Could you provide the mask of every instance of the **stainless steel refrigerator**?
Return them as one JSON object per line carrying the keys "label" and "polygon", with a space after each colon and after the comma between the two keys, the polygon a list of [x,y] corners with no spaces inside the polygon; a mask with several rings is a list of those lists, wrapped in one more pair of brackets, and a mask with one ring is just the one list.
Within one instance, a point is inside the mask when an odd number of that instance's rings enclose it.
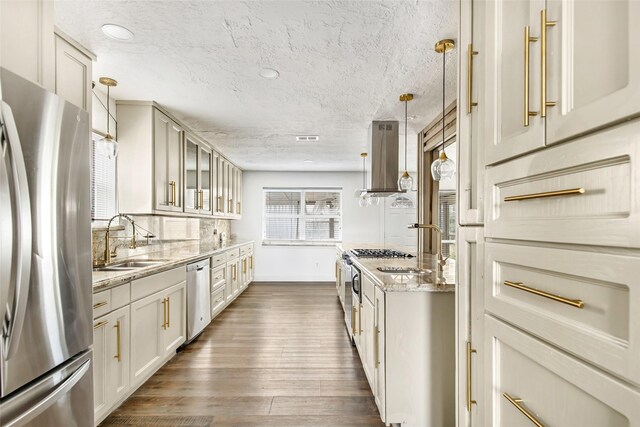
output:
{"label": "stainless steel refrigerator", "polygon": [[0,426],[93,426],[92,341],[92,294],[90,204],[90,141],[88,113],[34,84],[0,67],[0,123],[1,127],[0,200]]}

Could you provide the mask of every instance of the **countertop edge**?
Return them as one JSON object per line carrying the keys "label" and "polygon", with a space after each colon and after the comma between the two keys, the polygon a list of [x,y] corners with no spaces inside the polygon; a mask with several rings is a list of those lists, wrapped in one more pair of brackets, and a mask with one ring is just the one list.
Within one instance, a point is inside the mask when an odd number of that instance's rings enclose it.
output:
{"label": "countertop edge", "polygon": [[194,255],[168,261],[159,265],[136,269],[132,271],[113,278],[108,278],[92,282],[92,294],[110,289],[147,276],[163,272],[177,267],[208,258],[217,253],[225,252],[231,250],[250,244],[255,244],[254,239],[231,244],[224,247],[201,253]]}

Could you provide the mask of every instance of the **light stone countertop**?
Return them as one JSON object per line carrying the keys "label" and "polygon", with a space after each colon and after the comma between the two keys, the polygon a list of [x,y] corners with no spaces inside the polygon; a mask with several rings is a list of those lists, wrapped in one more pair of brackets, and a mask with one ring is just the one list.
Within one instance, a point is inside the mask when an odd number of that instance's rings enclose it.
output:
{"label": "light stone countertop", "polygon": [[[455,292],[455,262],[448,260],[444,275],[447,283],[443,285],[436,285],[435,276],[437,269],[437,255],[425,254],[420,257],[383,259],[379,258],[363,258],[351,257],[353,263],[372,279],[375,285],[385,292]],[[385,273],[379,271],[377,267],[411,267],[423,270],[430,270],[431,272],[424,274],[407,274]],[[344,251],[357,248],[374,249],[382,249],[383,245],[359,244],[343,244],[336,245],[338,249]],[[405,248],[388,246],[385,248],[398,250],[415,255],[415,251]]]}
{"label": "light stone countertop", "polygon": [[224,246],[207,243],[202,243],[198,241],[190,242],[184,244],[178,247],[172,245],[154,252],[143,255],[133,257],[130,259],[141,260],[164,260],[161,264],[124,271],[93,271],[93,293],[105,290],[150,275],[162,272],[183,265],[210,257],[214,254],[238,248],[255,242],[252,240],[229,240]]}

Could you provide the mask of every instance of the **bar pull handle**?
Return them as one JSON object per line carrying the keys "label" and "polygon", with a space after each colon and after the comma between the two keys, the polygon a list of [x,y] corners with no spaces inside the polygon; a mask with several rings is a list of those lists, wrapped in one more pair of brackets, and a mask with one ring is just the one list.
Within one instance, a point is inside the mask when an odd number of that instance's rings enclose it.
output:
{"label": "bar pull handle", "polygon": [[93,309],[96,309],[103,306],[107,305],[108,303],[107,301],[103,301],[98,303],[97,303],[93,305]]}
{"label": "bar pull handle", "polygon": [[117,347],[116,345],[117,350],[116,354],[114,357],[119,363],[121,360],[121,327],[119,319],[114,327],[115,329],[116,327],[116,341]]}
{"label": "bar pull handle", "polygon": [[361,316],[362,318],[362,312],[363,308],[362,304],[359,305],[358,316],[358,320],[359,328],[358,326],[359,331],[358,335],[362,335],[363,330],[362,327],[362,321]]}
{"label": "bar pull handle", "polygon": [[176,182],[174,181],[170,181],[169,183],[170,189],[170,193],[171,197],[169,203],[169,205],[176,206]]}
{"label": "bar pull handle", "polygon": [[170,320],[171,322],[170,315],[170,297],[168,297],[166,298],[167,302],[167,328],[170,328]]}
{"label": "bar pull handle", "polygon": [[167,298],[165,298],[162,300],[163,308],[163,319],[162,328],[166,330],[167,328]]}
{"label": "bar pull handle", "polygon": [[241,202],[237,202],[237,213],[240,214],[241,214]]}
{"label": "bar pull handle", "polygon": [[530,78],[530,43],[536,42],[539,38],[530,36],[530,27],[525,25],[524,32],[524,112],[523,123],[525,127],[529,126],[529,118],[532,116],[537,116],[537,112],[529,110]]}
{"label": "bar pull handle", "polygon": [[106,320],[99,322],[95,324],[94,325],[94,330],[106,326],[109,322]]}
{"label": "bar pull handle", "polygon": [[541,99],[540,114],[542,118],[546,117],[547,111],[546,113],[547,107],[554,107],[557,103],[553,101],[547,101],[547,60],[546,56],[547,46],[547,27],[553,27],[558,23],[555,21],[547,21],[547,12],[545,8],[541,12],[541,37],[540,35],[541,43]]}
{"label": "bar pull handle", "polygon": [[522,399],[512,397],[506,392],[502,395],[523,414],[537,427],[546,427],[542,423],[522,405],[521,406]]}
{"label": "bar pull handle", "polygon": [[249,264],[251,271],[253,268],[253,256],[252,254],[249,258]]}
{"label": "bar pull handle", "polygon": [[504,281],[504,285],[517,289],[540,296],[546,298],[550,299],[554,301],[569,305],[576,308],[583,309],[584,307],[584,301],[577,299],[571,299],[560,296],[550,293],[526,286],[520,282]]}
{"label": "bar pull handle", "polygon": [[472,405],[477,404],[477,401],[472,399],[472,354],[477,352],[472,348],[471,344],[468,340],[466,343],[466,352],[467,386],[466,400],[467,404],[467,411],[470,412]]}
{"label": "bar pull handle", "polygon": [[473,101],[472,97],[473,93],[473,56],[478,55],[478,52],[473,50],[473,44],[469,44],[467,54],[467,113],[470,114],[472,113],[472,108],[478,105],[478,103]]}
{"label": "bar pull handle", "polygon": [[585,194],[586,190],[583,188],[572,188],[574,189],[569,189],[552,191],[536,193],[527,194],[523,195],[509,196],[504,198],[504,202],[517,201],[544,198],[562,196],[574,195],[578,195]]}
{"label": "bar pull handle", "polygon": [[247,260],[245,259],[243,259],[243,273],[246,273],[247,271]]}
{"label": "bar pull handle", "polygon": [[356,334],[356,324],[355,326],[356,320],[356,312],[357,310],[355,306],[353,306],[352,307],[351,325],[352,327],[352,335],[355,336]]}
{"label": "bar pull handle", "polygon": [[222,210],[222,196],[218,196],[217,201],[217,212],[221,212]]}
{"label": "bar pull handle", "polygon": [[201,190],[199,191],[200,195],[200,209],[204,209],[204,194],[203,190]]}
{"label": "bar pull handle", "polygon": [[233,200],[232,202],[231,198],[228,202],[228,213],[232,213]]}
{"label": "bar pull handle", "polygon": [[379,337],[380,331],[378,327],[376,325],[374,332],[374,366],[376,367],[380,365],[379,354]]}

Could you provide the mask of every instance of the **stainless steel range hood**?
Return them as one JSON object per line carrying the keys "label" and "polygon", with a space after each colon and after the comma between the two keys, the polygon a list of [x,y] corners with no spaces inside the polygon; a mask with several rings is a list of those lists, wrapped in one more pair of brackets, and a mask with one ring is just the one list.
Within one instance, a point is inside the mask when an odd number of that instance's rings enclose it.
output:
{"label": "stainless steel range hood", "polygon": [[374,197],[386,197],[405,192],[405,190],[400,190],[398,185],[399,171],[399,121],[373,121],[369,129],[369,138],[368,155],[366,158],[366,188],[362,190],[362,194],[367,194]]}

